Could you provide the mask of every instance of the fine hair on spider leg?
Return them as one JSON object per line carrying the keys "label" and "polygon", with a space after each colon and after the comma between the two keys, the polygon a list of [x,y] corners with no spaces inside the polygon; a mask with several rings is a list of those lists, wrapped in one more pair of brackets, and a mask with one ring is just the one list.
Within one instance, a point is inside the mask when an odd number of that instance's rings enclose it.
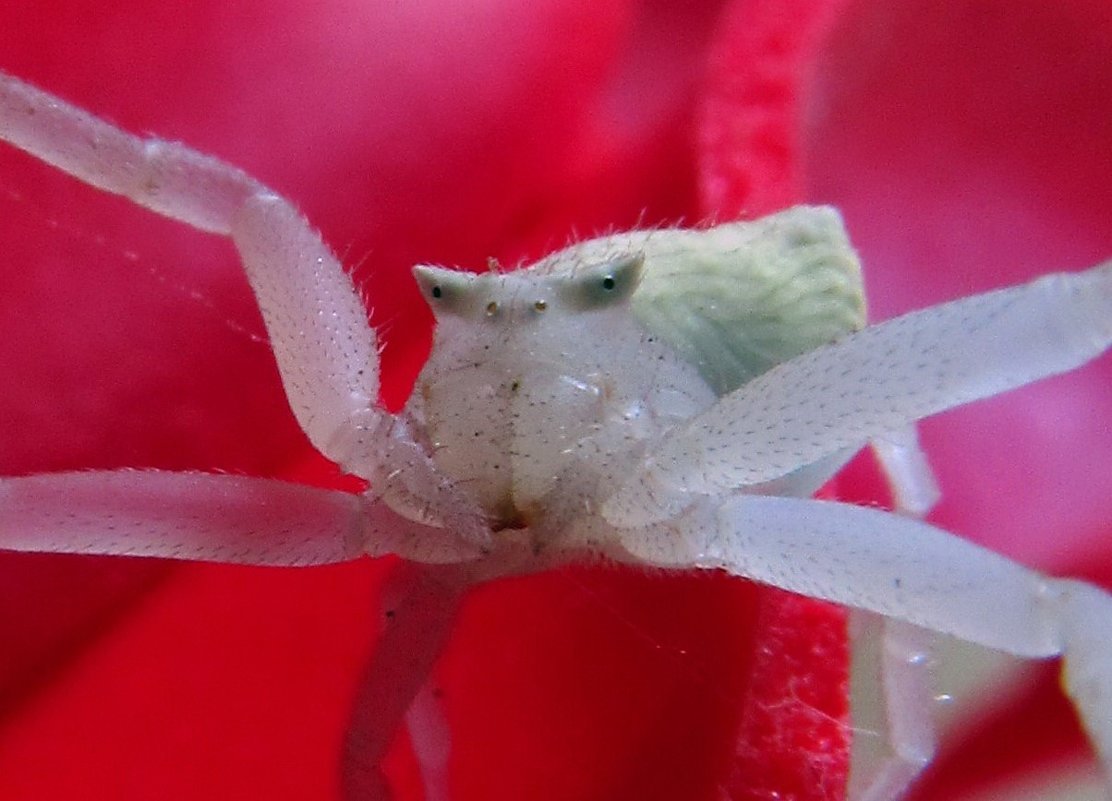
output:
{"label": "fine hair on spider leg", "polygon": [[[307,220],[288,202],[240,170],[180,144],[134,136],[13,77],[0,74],[0,138],[90,185],[234,243],[258,301],[290,407],[313,447],[370,487],[359,495],[259,478],[150,471],[108,471],[0,479],[0,549],[126,555],[304,567],[394,553],[406,560],[407,581],[352,716],[342,769],[349,800],[390,794],[379,763],[397,730],[409,726],[429,788],[445,786],[446,747],[435,705],[421,692],[463,591],[478,582],[592,558],[670,569],[717,570],[888,617],[885,664],[893,760],[859,796],[866,801],[898,798],[933,752],[933,735],[917,703],[919,628],[1029,658],[1062,657],[1065,689],[1075,702],[1105,768],[1112,767],[1112,596],[1092,585],[1042,575],[920,520],[938,494],[914,433],[917,419],[1078,367],[1101,356],[1112,342],[1112,264],[973,296],[866,327],[860,267],[837,211],[799,206],[754,222],[727,223],[704,230],[665,229],[611,234],[568,247],[518,271],[469,273],[422,265],[413,274],[436,319],[433,350],[403,411],[394,415],[379,404],[378,340],[353,281]],[[855,452],[871,443],[895,486],[899,514],[810,498]]]}

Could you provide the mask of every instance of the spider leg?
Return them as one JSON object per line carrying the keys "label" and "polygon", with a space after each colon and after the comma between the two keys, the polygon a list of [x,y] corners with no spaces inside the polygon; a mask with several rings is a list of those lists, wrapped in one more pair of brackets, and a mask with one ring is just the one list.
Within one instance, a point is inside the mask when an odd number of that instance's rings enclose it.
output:
{"label": "spider leg", "polygon": [[269,479],[193,472],[123,470],[46,474],[23,477],[0,477],[0,550],[134,556],[276,566],[306,566],[346,561],[363,556],[398,555],[428,564],[452,564],[476,559],[479,550],[440,528],[421,525],[400,516],[379,499]]}
{"label": "spider leg", "polygon": [[435,698],[421,696],[432,691],[425,687],[433,668],[450,635],[462,595],[472,583],[466,568],[458,566],[430,566],[413,563],[400,563],[392,575],[384,597],[384,627],[358,691],[343,750],[342,783],[344,797],[350,801],[387,801],[392,795],[379,766],[403,723],[407,726],[429,790],[443,789],[447,743],[442,725],[429,725],[439,710],[430,710],[425,701],[435,703]]}
{"label": "spider leg", "polygon": [[406,715],[406,725],[411,745],[419,766],[426,801],[446,801],[450,796],[448,776],[448,761],[450,754],[451,739],[449,725],[443,713],[438,690],[426,682],[415,697]]}
{"label": "spider leg", "polygon": [[[627,532],[621,543],[634,557],[663,566],[715,568],[802,594],[887,616],[907,623],[1025,658],[1062,657],[1063,685],[1073,699],[1107,772],[1112,773],[1112,639],[1108,635],[1108,621],[1112,619],[1112,596],[1097,587],[1079,582],[1050,578],[914,518],[847,504],[791,498],[737,495],[716,506],[708,501],[694,509],[680,522]],[[676,541],[676,527],[682,525],[683,540]]]}
{"label": "spider leg", "polygon": [[935,639],[932,632],[892,618],[879,618],[879,683],[869,682],[869,686],[883,702],[883,731],[886,752],[864,776],[851,775],[852,780],[850,797],[856,801],[888,801],[901,797],[935,755],[938,738],[932,714],[937,705],[930,668],[929,656]]}
{"label": "spider leg", "polygon": [[[936,703],[929,658],[935,638],[931,632],[892,618],[879,618],[879,685],[875,689],[883,701],[886,740],[890,752],[863,781],[857,784],[851,796],[859,801],[885,801],[901,797],[933,758],[937,747],[938,737],[932,714]],[[940,490],[926,455],[920,447],[917,428],[913,423],[900,431],[871,440],[870,445],[892,491],[896,513],[913,518],[923,518],[940,498]]]}
{"label": "spider leg", "polygon": [[374,406],[378,394],[377,345],[363,306],[348,275],[305,220],[290,205],[243,171],[177,143],[135,136],[12,77],[0,74],[0,138],[90,185],[129,198],[138,205],[201,230],[232,237],[243,255],[248,276],[263,312],[291,407],[313,444],[331,458],[332,440],[353,414]]}
{"label": "spider leg", "polygon": [[378,493],[394,495],[413,520],[438,522],[468,540],[484,542],[489,537],[477,508],[439,474],[429,457],[412,441],[407,428],[378,406],[378,345],[364,306],[348,274],[304,217],[287,201],[239,169],[177,143],[135,136],[17,79],[0,73],[0,138],[91,185],[128,198],[140,206],[208,232],[229,236],[238,250],[264,318],[290,407],[314,447],[349,471],[372,480]]}
{"label": "spider leg", "polygon": [[0,138],[91,185],[125,197],[150,210],[208,232],[231,236],[244,254],[245,265],[271,337],[290,404],[313,444],[329,457],[331,440],[353,414],[374,405],[378,393],[377,346],[363,307],[349,277],[309,225],[289,204],[239,169],[175,143],[134,136],[48,94],[8,76],[0,75]]}
{"label": "spider leg", "polygon": [[275,480],[237,476],[151,471],[95,471],[0,479],[0,550],[137,556],[260,565],[305,566],[347,561],[363,555],[364,522],[361,498],[347,493],[310,488]]}
{"label": "spider leg", "polygon": [[603,516],[617,526],[637,526],[666,519],[691,505],[698,496],[769,482],[844,448],[859,448],[872,437],[902,430],[913,421],[971,401],[995,395],[1051,375],[1071,370],[1100,355],[1112,342],[1112,261],[1082,273],[1051,275],[1028,284],[970,297],[916,312],[865,329],[780,364],[727,395],[707,411],[672,431],[633,477],[602,506]]}
{"label": "spider leg", "polygon": [[874,437],[870,442],[870,446],[882,470],[893,493],[895,509],[898,513],[914,517],[925,517],[940,499],[941,491],[926,455],[920,445],[916,424],[912,423],[902,429],[880,437]]}

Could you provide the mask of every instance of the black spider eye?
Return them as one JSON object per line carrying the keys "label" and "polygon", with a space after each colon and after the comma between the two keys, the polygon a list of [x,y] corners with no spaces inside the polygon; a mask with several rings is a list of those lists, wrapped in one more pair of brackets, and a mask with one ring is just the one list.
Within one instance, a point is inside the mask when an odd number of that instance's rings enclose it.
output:
{"label": "black spider eye", "polygon": [[581,311],[614,306],[628,300],[638,285],[644,264],[642,254],[631,254],[611,259],[603,263],[585,267],[577,271],[560,289],[566,308]]}
{"label": "black spider eye", "polygon": [[413,268],[413,275],[420,288],[422,296],[437,316],[449,315],[475,317],[482,313],[478,293],[487,294],[486,290],[476,289],[476,277],[468,273],[427,265],[418,265]]}

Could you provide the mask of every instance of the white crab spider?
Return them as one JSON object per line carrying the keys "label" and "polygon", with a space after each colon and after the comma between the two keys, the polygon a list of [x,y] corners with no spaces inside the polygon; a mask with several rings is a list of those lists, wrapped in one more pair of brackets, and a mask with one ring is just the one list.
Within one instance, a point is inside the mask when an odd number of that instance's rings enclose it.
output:
{"label": "white crab spider", "polygon": [[315,448],[373,487],[361,496],[244,477],[135,471],[45,475],[0,480],[0,547],[15,550],[139,555],[255,564],[312,565],[389,553],[438,566],[424,571],[382,658],[415,660],[408,687],[398,688],[372,666],[364,692],[391,701],[355,716],[346,756],[346,791],[351,799],[388,794],[376,766],[416,695],[409,725],[421,716],[422,663],[444,632],[440,605],[477,580],[542,568],[588,555],[662,567],[714,568],[893,618],[888,686],[894,759],[862,794],[867,799],[896,798],[931,753],[931,734],[913,703],[914,661],[900,642],[911,624],[1029,658],[1063,656],[1064,678],[1106,768],[1112,767],[1112,641],[1103,634],[1112,599],[1092,585],[1042,576],[913,518],[808,498],[858,448],[875,440],[909,512],[923,511],[933,492],[908,426],[921,417],[1080,366],[1112,344],[1112,263],[935,307],[863,330],[858,270],[835,214],[803,208],[754,224],[731,224],[705,231],[632,232],[584,242],[518,272],[475,276],[424,266],[415,273],[439,320],[434,351],[403,414],[395,417],[378,407],[378,349],[362,303],[338,261],[290,204],[235,168],[176,144],[132,136],[15,79],[0,75],[0,138],[85,181],[173,219],[233,238],[262,311],[291,407]]}

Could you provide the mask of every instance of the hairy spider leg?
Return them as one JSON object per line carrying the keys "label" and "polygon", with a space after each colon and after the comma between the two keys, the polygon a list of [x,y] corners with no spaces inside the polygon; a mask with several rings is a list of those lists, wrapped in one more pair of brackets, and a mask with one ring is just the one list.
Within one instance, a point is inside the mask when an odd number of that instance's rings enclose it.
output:
{"label": "hairy spider leg", "polygon": [[699,497],[740,488],[756,488],[845,449],[862,447],[869,439],[904,430],[909,423],[962,404],[1001,393],[1048,376],[1071,370],[1101,355],[1112,343],[1112,261],[1081,273],[1048,275],[1028,284],[985,293],[914,312],[862,330],[784,362],[723,397],[719,403],[670,432],[637,473],[602,508],[603,516],[617,526],[635,526],[659,521],[676,514]]}
{"label": "hairy spider leg", "polygon": [[[602,507],[605,518],[627,530],[621,541],[633,556],[661,565],[714,567],[803,594],[870,611],[1022,657],[1063,656],[1063,684],[1076,703],[1107,772],[1112,773],[1112,640],[1105,629],[1112,614],[1112,596],[1091,585],[1046,577],[912,517],[829,502],[742,494],[847,448],[891,432],[905,432],[910,421],[1077,367],[1102,354],[1112,343],[1112,261],[1077,274],[1047,276],[1026,285],[991,292],[913,313],[863,330],[776,367],[727,396],[724,401],[677,430],[636,476]],[[933,491],[913,450],[885,466],[891,476],[910,464],[913,486],[904,496],[930,499]],[[929,743],[930,734],[909,718],[904,729],[913,762],[916,749]],[[686,509],[679,522],[657,523],[667,513]]]}
{"label": "hairy spider leg", "polygon": [[345,798],[355,801],[391,798],[388,784],[379,767],[395,738],[395,732],[405,724],[422,773],[426,796],[431,801],[446,797],[448,736],[434,688],[429,683],[430,675],[454,627],[462,595],[473,585],[474,578],[465,565],[432,566],[409,562],[397,565],[383,593],[383,625],[376,652],[361,681],[346,734],[342,760],[342,787]]}
{"label": "hairy spider leg", "polygon": [[406,428],[379,406],[378,341],[349,275],[303,216],[287,201],[239,169],[177,143],[135,136],[24,82],[0,72],[0,138],[92,186],[127,197],[140,206],[203,231],[229,236],[238,250],[262,312],[290,407],[315,449],[350,472],[375,481],[377,493],[388,491],[410,501],[405,507],[406,516],[425,522],[435,517],[429,510],[455,510],[449,518],[436,520],[471,542],[486,543],[490,537],[476,505],[441,476],[431,461],[411,439]]}
{"label": "hairy spider leg", "polygon": [[[851,779],[851,794],[858,801],[885,801],[902,796],[936,755],[938,736],[932,713],[936,705],[929,656],[935,638],[932,632],[896,619],[879,617],[877,621],[880,633],[879,655],[880,693],[883,699],[885,732],[890,752],[869,776]],[[940,498],[941,491],[927,457],[920,445],[917,427],[913,424],[870,441],[870,446],[892,490],[896,514],[918,519],[927,515]],[[870,613],[857,612],[870,617]]]}
{"label": "hairy spider leg", "polygon": [[[239,251],[265,321],[290,406],[315,448],[350,471],[392,487],[393,495],[414,498],[403,517],[371,493],[359,496],[253,477],[131,470],[0,478],[0,549],[23,551],[142,556],[259,565],[304,566],[346,561],[364,555],[399,554],[437,564],[474,559],[489,533],[474,505],[443,480],[400,423],[378,407],[378,358],[376,338],[350,278],[304,218],[287,202],[239,169],[175,143],[133,136],[63,101],[0,72],[0,138],[94,187],[127,197],[140,206],[207,232],[230,236]],[[408,676],[403,669],[418,651],[430,660],[440,644],[415,636],[448,629],[455,614],[442,606],[425,610],[423,626],[384,636],[368,675],[376,701],[401,711],[374,723],[379,744],[391,742],[427,673],[427,668]],[[435,730],[435,708],[417,707],[413,715],[414,745],[428,779],[443,783],[437,772],[439,746],[427,732]],[[348,743],[365,741],[369,729],[366,703],[358,704]],[[344,774],[351,785],[368,756],[353,761],[348,746]],[[422,509],[456,510],[431,522]],[[429,593],[422,579],[410,591],[416,597]]]}
{"label": "hairy spider leg", "polygon": [[361,498],[347,493],[317,489],[271,479],[186,472],[122,470],[51,474],[0,479],[0,547],[4,550],[134,556],[258,565],[305,566],[348,561],[364,554],[364,518]]}
{"label": "hairy spider leg", "polygon": [[[1092,585],[1044,576],[938,528],[912,518],[848,504],[797,498],[736,494],[723,502],[708,498],[699,501],[678,521],[628,531],[622,542],[634,559],[662,566],[715,568],[805,595],[865,610],[1025,658],[1063,657],[1063,684],[1073,699],[1106,770],[1112,773],[1112,638],[1107,637],[1107,623],[1112,617],[1112,596]],[[909,721],[911,744],[917,736],[914,721]]]}

